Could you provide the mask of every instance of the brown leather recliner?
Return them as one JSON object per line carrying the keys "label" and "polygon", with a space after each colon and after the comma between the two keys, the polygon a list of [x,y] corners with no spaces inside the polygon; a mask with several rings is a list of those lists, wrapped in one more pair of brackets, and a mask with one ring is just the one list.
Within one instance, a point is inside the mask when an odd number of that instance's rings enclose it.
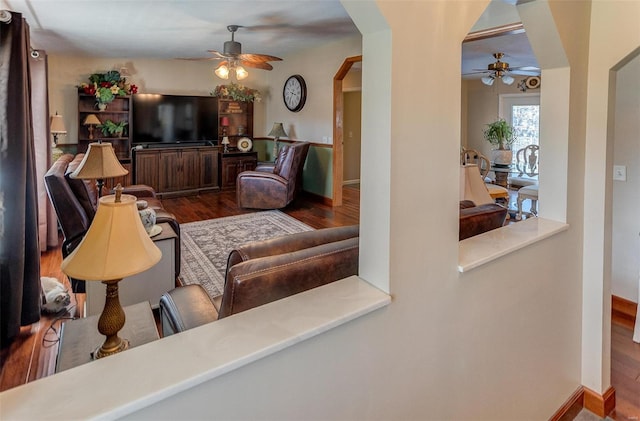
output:
{"label": "brown leather recliner", "polygon": [[[94,218],[97,207],[98,192],[95,180],[87,180],[75,179],[68,177],[80,164],[85,154],[72,155],[64,153],[51,167],[44,176],[47,193],[56,213],[64,238],[62,246],[62,254],[65,258],[79,245]],[[161,201],[156,198],[154,189],[145,185],[133,185],[125,187],[123,193],[133,195],[142,200],[147,201],[149,207],[155,209],[157,223],[168,222],[177,235],[178,242],[175,248],[175,277],[180,274],[180,226],[174,215],[163,209]],[[73,292],[85,292],[84,280],[71,279]]]}
{"label": "brown leather recliner", "polygon": [[202,286],[197,284],[178,287],[164,294],[160,300],[160,308],[163,336],[176,333],[238,313],[323,285],[339,280],[358,273],[359,246],[359,225],[323,229],[283,236],[273,239],[250,243],[239,247],[231,252],[228,259],[223,296],[212,301]]}
{"label": "brown leather recliner", "polygon": [[504,225],[508,211],[505,207],[497,204],[485,204],[477,206],[471,200],[460,201],[459,228],[459,240],[463,240],[470,237],[495,229],[502,227]]}
{"label": "brown leather recliner", "polygon": [[309,142],[295,142],[291,144],[283,146],[279,152],[275,164],[271,165],[259,165],[255,171],[245,171],[240,173],[236,180],[237,207],[243,208],[264,209],[278,209],[283,208],[293,201],[297,194],[302,188],[302,173],[307,154],[310,146]]}

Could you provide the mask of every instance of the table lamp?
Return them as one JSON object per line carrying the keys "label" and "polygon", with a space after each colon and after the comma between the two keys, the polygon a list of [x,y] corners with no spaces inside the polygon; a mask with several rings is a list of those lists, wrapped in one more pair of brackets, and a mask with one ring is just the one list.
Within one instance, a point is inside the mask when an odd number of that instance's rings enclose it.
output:
{"label": "table lamp", "polygon": [[228,127],[230,123],[229,118],[228,116],[223,116],[221,117],[222,135],[225,136],[227,135],[227,127]]}
{"label": "table lamp", "polygon": [[230,143],[229,139],[227,136],[223,136],[222,143],[222,144],[224,147],[223,153],[228,153],[229,151],[228,146]]}
{"label": "table lamp", "polygon": [[273,156],[274,162],[276,158],[278,150],[277,145],[278,139],[281,137],[287,137],[287,135],[285,131],[284,132],[283,124],[278,122],[276,122],[269,133],[268,136],[273,136],[274,138]]}
{"label": "table lamp", "polygon": [[58,136],[62,134],[67,134],[66,128],[64,124],[63,117],[56,112],[56,114],[50,118],[50,131],[53,136],[54,141],[53,147],[57,147]]}
{"label": "table lamp", "polygon": [[92,281],[100,281],[106,285],[106,301],[98,322],[98,331],[106,337],[104,343],[93,352],[93,358],[97,359],[123,351],[129,347],[129,341],[119,337],[118,333],[125,324],[126,318],[119,300],[118,284],[123,278],[140,273],[150,268],[160,261],[162,253],[150,238],[142,224],[137,208],[135,196],[122,194],[122,187],[117,185],[115,194],[100,198],[96,214],[83,240],[73,252],[63,260],[61,268],[64,273],[70,277]]}
{"label": "table lamp", "polygon": [[78,167],[74,172],[70,174],[70,178],[87,179],[95,179],[97,184],[98,192],[98,197],[102,197],[102,190],[105,178],[112,178],[126,175],[129,172],[121,165],[116,156],[111,143],[94,142],[89,144],[88,149],[83,159]]}
{"label": "table lamp", "polygon": [[88,126],[89,135],[89,139],[92,140],[94,139],[93,133],[94,129],[94,126],[102,124],[95,114],[89,114],[85,119],[83,123],[84,126]]}

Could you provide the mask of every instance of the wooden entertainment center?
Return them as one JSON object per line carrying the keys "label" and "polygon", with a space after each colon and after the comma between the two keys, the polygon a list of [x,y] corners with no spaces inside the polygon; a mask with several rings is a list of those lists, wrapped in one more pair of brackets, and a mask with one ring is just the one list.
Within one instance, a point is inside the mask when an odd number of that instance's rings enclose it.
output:
{"label": "wooden entertainment center", "polygon": [[[96,109],[95,98],[91,95],[80,93],[78,97],[78,152],[86,152],[89,143],[100,140],[112,143],[115,151],[123,166],[131,171],[129,175],[106,184],[145,184],[153,187],[158,195],[162,196],[196,194],[200,192],[221,189],[234,189],[237,174],[243,171],[256,169],[257,161],[257,152],[240,152],[237,147],[238,140],[244,137],[253,138],[253,103],[237,101],[226,98],[215,98],[216,103],[210,119],[216,122],[214,137],[211,141],[185,141],[146,143],[137,139],[132,127],[134,119],[135,106],[131,96],[117,96],[103,112]],[[89,127],[83,124],[88,114],[96,114],[103,124],[107,119],[116,122],[125,121],[127,125],[124,134],[117,138],[104,136],[98,128],[93,128],[93,139],[89,138]],[[229,151],[223,154],[222,139],[226,136],[229,140]]]}

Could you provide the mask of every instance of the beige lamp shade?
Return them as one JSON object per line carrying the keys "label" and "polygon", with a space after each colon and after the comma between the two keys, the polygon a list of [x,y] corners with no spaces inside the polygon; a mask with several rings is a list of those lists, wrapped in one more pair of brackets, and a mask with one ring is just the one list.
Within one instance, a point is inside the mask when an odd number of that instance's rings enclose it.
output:
{"label": "beige lamp shade", "polygon": [[229,138],[226,136],[224,136],[221,143],[223,144],[221,145],[229,145],[230,143]]}
{"label": "beige lamp shade", "polygon": [[287,137],[287,135],[285,131],[284,132],[283,124],[278,122],[276,122],[269,133],[268,136],[272,136],[276,138],[285,137]]}
{"label": "beige lamp shade", "polygon": [[490,203],[495,203],[491,196],[476,164],[466,164],[460,166],[460,200],[472,200],[476,206]]}
{"label": "beige lamp shade", "polygon": [[83,159],[78,167],[70,176],[71,178],[88,179],[102,179],[123,176],[128,174],[128,170],[123,167],[118,160],[110,143],[99,143],[95,142],[89,144],[88,149]]}
{"label": "beige lamp shade", "polygon": [[51,116],[50,121],[50,132],[53,134],[66,134],[67,132],[62,116],[57,114],[53,116]]}
{"label": "beige lamp shade", "polygon": [[83,125],[100,125],[101,123],[100,121],[95,114],[89,114],[85,119],[83,123]]}
{"label": "beige lamp shade", "polygon": [[120,202],[116,202],[116,195],[110,195],[100,198],[98,208],[91,226],[80,244],[62,263],[62,271],[70,277],[92,281],[99,281],[121,279],[144,271],[155,265],[161,258],[162,253],[149,236],[142,223],[137,209],[135,196],[123,194]]}

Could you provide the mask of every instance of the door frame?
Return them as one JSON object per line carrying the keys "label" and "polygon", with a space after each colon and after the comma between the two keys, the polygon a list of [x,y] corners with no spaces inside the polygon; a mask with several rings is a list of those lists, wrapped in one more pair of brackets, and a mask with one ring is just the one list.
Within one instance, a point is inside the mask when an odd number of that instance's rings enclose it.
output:
{"label": "door frame", "polygon": [[356,63],[362,61],[362,55],[359,55],[346,58],[336,73],[333,79],[333,165],[332,202],[332,206],[342,206],[343,198],[342,192],[343,174],[343,140],[344,136],[343,131],[344,102],[342,93],[343,81],[351,68]]}

